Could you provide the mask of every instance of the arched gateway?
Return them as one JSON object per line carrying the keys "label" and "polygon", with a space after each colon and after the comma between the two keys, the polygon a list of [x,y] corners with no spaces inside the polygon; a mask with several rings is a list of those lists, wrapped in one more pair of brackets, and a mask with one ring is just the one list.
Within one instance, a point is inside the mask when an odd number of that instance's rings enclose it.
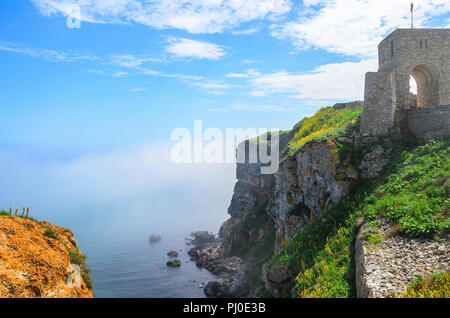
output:
{"label": "arched gateway", "polygon": [[[364,111],[361,122],[361,133],[365,135],[378,136],[389,135],[400,136],[410,133],[420,137],[425,137],[446,134],[450,134],[450,29],[397,29],[382,41],[379,46],[379,72],[370,72],[366,74]],[[410,93],[410,79],[411,75],[415,80],[417,84],[417,97]]]}
{"label": "arched gateway", "polygon": [[413,77],[416,82],[417,86],[417,95],[415,99],[417,101],[414,103],[410,103],[411,107],[425,107],[436,106],[440,105],[439,98],[439,72],[437,68],[430,64],[421,63],[414,67],[411,72],[411,76]]}

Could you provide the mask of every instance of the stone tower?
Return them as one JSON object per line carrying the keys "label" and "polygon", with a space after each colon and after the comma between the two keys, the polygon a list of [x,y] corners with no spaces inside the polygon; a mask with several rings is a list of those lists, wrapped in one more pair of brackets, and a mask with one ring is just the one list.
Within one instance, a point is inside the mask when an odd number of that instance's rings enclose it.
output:
{"label": "stone tower", "polygon": [[[364,110],[361,121],[361,133],[366,136],[382,136],[391,135],[397,137],[403,136],[410,133],[419,137],[429,137],[450,134],[450,29],[398,29],[393,32],[380,43],[378,48],[379,60],[379,71],[366,73]],[[410,75],[414,78],[417,84],[417,96],[410,93]]]}

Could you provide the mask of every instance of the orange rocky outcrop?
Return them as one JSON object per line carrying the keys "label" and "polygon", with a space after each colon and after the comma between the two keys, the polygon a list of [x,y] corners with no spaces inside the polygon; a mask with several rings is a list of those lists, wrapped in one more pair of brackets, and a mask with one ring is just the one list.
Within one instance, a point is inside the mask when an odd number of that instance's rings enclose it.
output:
{"label": "orange rocky outcrop", "polygon": [[4,298],[9,297],[25,298],[30,297],[57,298],[89,298],[93,297],[92,291],[88,288],[84,279],[88,280],[89,276],[77,244],[71,231],[44,221],[38,222],[28,219],[12,216],[0,216],[0,297]]}

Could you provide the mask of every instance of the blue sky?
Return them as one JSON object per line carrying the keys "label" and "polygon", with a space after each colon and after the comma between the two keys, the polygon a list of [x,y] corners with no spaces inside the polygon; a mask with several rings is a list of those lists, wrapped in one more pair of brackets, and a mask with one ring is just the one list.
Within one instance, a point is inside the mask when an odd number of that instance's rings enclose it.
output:
{"label": "blue sky", "polygon": [[[54,197],[56,189],[72,184],[71,192],[83,197],[76,186],[87,180],[91,183],[90,191],[109,188],[113,183],[121,183],[137,192],[149,192],[164,180],[177,184],[184,182],[173,177],[175,169],[167,164],[166,152],[171,133],[177,126],[192,129],[194,120],[202,119],[204,127],[230,128],[247,127],[289,129],[303,117],[311,115],[321,107],[338,102],[363,98],[364,72],[376,70],[377,45],[382,38],[398,27],[409,28],[410,1],[374,0],[255,0],[251,1],[213,0],[184,1],[180,0],[1,0],[0,8],[0,173],[10,184],[1,186],[0,206],[38,202],[45,190],[47,199]],[[446,0],[415,0],[416,27],[445,27],[450,25],[450,2]],[[211,170],[206,170],[204,180],[185,170],[180,175],[192,181],[208,183]],[[231,178],[228,185],[217,181],[216,188],[210,184],[206,187],[220,192],[234,182]],[[67,18],[80,18],[80,28],[69,28]],[[96,196],[109,197],[103,189],[101,194],[93,193],[89,200],[94,201]],[[142,155],[149,156],[147,149],[152,149],[149,162],[143,164]],[[47,180],[40,193],[34,193],[43,180]],[[136,166],[132,173],[124,168],[127,164]],[[154,180],[149,184],[140,179],[141,175]],[[222,196],[224,212],[229,195]],[[218,174],[226,175],[235,167],[227,168]]]}
{"label": "blue sky", "polygon": [[[364,72],[377,67],[374,61],[378,41],[395,28],[409,26],[409,1],[355,1],[320,1],[258,0],[241,3],[233,1],[151,1],[119,0],[115,1],[95,0],[7,0],[0,3],[0,86],[0,115],[3,119],[1,143],[52,146],[71,145],[75,147],[114,147],[170,138],[170,132],[177,127],[191,127],[194,119],[202,119],[207,127],[259,127],[288,129],[304,116],[309,115],[321,106],[362,97]],[[450,18],[448,1],[416,1],[416,25],[445,26]],[[78,17],[73,9],[76,4],[80,5],[81,28],[67,27],[67,16]]]}

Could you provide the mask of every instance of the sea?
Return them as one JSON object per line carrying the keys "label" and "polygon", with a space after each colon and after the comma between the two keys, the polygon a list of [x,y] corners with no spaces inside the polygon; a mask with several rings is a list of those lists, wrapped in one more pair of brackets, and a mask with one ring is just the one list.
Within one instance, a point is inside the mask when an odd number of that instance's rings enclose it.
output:
{"label": "sea", "polygon": [[[204,269],[197,268],[195,262],[191,261],[187,253],[192,246],[188,245],[191,232],[198,230],[218,231],[219,221],[216,227],[198,229],[195,225],[178,227],[163,226],[160,224],[152,226],[153,218],[149,214],[147,219],[145,212],[139,216],[129,217],[123,216],[114,218],[102,217],[92,217],[93,214],[83,214],[79,217],[72,213],[61,213],[57,215],[48,216],[46,220],[68,228],[73,231],[80,249],[87,257],[87,265],[91,270],[94,298],[198,298],[205,297],[203,287],[206,283],[217,279],[214,275]],[[177,268],[169,267],[165,264],[170,258],[166,254],[172,250],[177,251],[182,265]],[[158,243],[149,243],[149,237],[153,234],[159,234],[162,238]]]}

